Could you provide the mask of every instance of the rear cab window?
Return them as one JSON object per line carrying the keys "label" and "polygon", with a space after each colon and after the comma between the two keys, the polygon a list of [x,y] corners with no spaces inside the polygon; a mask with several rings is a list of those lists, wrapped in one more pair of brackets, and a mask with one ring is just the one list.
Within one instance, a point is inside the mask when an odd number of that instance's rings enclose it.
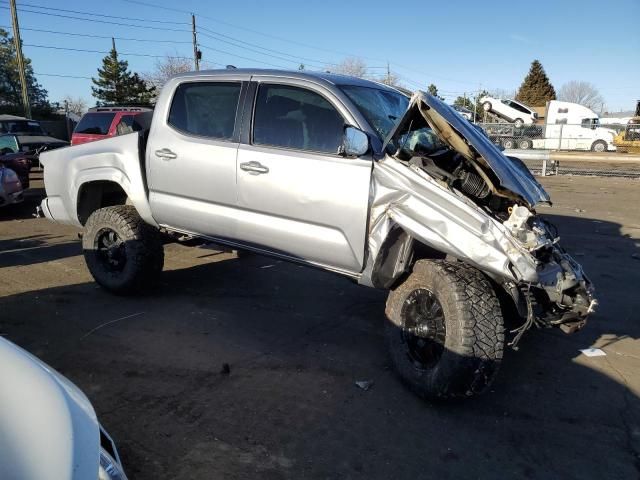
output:
{"label": "rear cab window", "polygon": [[168,120],[168,124],[182,133],[204,137],[219,139],[229,139],[233,138],[241,87],[241,82],[188,82],[180,84],[174,94]]}
{"label": "rear cab window", "polygon": [[321,95],[305,88],[276,84],[260,84],[256,100],[253,127],[253,143],[255,144],[332,154],[337,154],[342,141],[345,123],[343,118],[331,103]]}
{"label": "rear cab window", "polygon": [[88,113],[84,115],[76,127],[74,133],[81,134],[108,135],[111,124],[116,114],[108,112],[102,113]]}

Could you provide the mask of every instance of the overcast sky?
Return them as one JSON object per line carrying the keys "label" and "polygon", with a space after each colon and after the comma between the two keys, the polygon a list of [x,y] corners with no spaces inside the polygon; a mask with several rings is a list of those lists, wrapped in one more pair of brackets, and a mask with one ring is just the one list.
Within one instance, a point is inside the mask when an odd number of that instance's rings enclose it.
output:
{"label": "overcast sky", "polygon": [[[585,80],[597,85],[610,111],[633,109],[640,96],[640,31],[636,23],[640,17],[640,0],[617,0],[614,4],[602,1],[580,0],[484,1],[408,1],[401,2],[325,0],[208,2],[192,0],[112,0],[108,1],[74,0],[17,0],[25,55],[31,58],[38,80],[49,91],[50,99],[56,101],[68,94],[83,97],[93,106],[89,78],[68,78],[44,75],[94,76],[104,54],[111,46],[110,36],[117,36],[117,47],[132,70],[142,73],[152,70],[157,59],[151,56],[169,54],[192,57],[189,11],[195,13],[204,61],[214,68],[230,64],[240,67],[273,67],[296,68],[302,62],[310,69],[326,69],[348,56],[357,56],[366,61],[372,74],[383,74],[389,61],[392,70],[407,87],[414,89],[435,83],[448,100],[486,88],[514,92],[526,74],[533,59],[539,58],[557,91],[568,80]],[[10,30],[10,17],[7,0],[0,0],[0,26]],[[94,50],[99,53],[55,49],[42,47]],[[94,17],[80,12],[93,12]]]}

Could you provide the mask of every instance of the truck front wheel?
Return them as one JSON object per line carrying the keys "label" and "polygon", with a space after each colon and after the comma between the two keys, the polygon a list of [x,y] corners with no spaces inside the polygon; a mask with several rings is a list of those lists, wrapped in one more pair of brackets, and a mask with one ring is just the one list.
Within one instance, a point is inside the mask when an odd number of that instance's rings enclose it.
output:
{"label": "truck front wheel", "polygon": [[162,270],[164,261],[164,254],[162,240],[159,231],[142,220],[132,205],[119,205],[98,209],[92,213],[86,223],[82,243],[85,261],[96,282],[107,290],[117,294],[129,294],[141,291],[152,285]]}
{"label": "truck front wheel", "polygon": [[415,265],[412,273],[405,281],[390,292],[386,306],[387,322],[385,332],[386,339],[392,361],[403,381],[422,397],[433,399],[468,397],[482,393],[490,386],[496,375],[502,358],[504,342],[504,331],[501,307],[491,284],[481,272],[464,264],[441,261],[419,260]]}
{"label": "truck front wheel", "polygon": [[606,152],[608,149],[607,143],[605,141],[601,140],[596,140],[592,145],[591,150],[595,152]]}

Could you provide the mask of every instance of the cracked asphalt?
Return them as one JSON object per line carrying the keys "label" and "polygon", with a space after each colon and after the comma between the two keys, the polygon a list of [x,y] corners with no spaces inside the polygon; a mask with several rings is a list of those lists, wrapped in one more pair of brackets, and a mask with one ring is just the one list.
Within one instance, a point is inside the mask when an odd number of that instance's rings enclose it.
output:
{"label": "cracked asphalt", "polygon": [[[541,209],[559,228],[564,246],[574,254],[596,285],[600,306],[585,330],[569,336],[555,330],[536,330],[525,336],[518,352],[508,350],[496,383],[488,394],[475,400],[444,404],[428,403],[417,398],[398,381],[387,358],[383,338],[385,292],[360,287],[339,276],[258,256],[241,257],[209,247],[166,246],[166,266],[158,288],[144,297],[115,297],[96,287],[84,265],[76,230],[31,217],[31,212],[43,192],[41,177],[36,173],[25,205],[0,210],[0,334],[45,360],[83,389],[93,404],[102,423],[116,441],[130,479],[434,478],[621,479],[640,478],[640,180],[564,176],[541,179],[554,199],[554,207]],[[592,346],[604,349],[606,357],[587,357],[578,351]],[[366,392],[355,385],[356,381],[374,382]]]}

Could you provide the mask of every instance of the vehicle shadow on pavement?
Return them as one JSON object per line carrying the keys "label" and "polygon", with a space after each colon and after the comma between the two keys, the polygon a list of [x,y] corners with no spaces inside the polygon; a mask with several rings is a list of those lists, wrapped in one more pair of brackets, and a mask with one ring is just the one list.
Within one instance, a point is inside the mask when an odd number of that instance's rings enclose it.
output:
{"label": "vehicle shadow on pavement", "polygon": [[[620,234],[620,225],[583,218],[546,216],[560,227],[560,235],[594,282],[601,305],[584,330],[569,337],[556,330],[537,330],[525,335],[517,352],[508,349],[492,391],[477,399],[446,403],[422,401],[401,384],[391,367],[383,342],[385,292],[360,287],[341,277],[263,257],[231,258],[212,257],[212,263],[165,271],[156,290],[142,297],[115,297],[89,283],[42,290],[0,298],[0,332],[50,363],[79,385],[93,402],[101,421],[117,442],[130,478],[470,478],[636,478],[640,472],[639,451],[640,412],[637,347],[640,330],[635,318],[639,310],[640,263],[631,256],[639,251],[635,240]],[[577,350],[595,345],[605,350],[608,356],[587,358]],[[354,385],[360,379],[374,382],[367,391]]]}
{"label": "vehicle shadow on pavement", "polygon": [[0,240],[0,268],[34,264],[47,262],[78,255],[82,253],[81,245],[79,241],[64,241],[56,242],[56,238],[68,238],[64,236],[46,235],[32,235],[27,237],[11,239]]}

